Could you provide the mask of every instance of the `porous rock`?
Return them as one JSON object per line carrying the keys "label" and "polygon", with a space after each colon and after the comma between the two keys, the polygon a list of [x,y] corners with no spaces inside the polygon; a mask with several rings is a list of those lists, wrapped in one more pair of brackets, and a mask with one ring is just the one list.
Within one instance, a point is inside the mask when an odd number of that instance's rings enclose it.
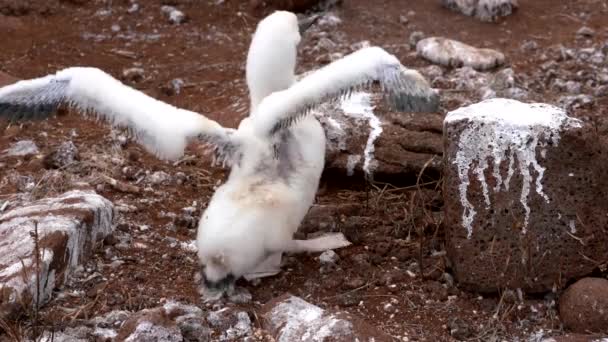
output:
{"label": "porous rock", "polygon": [[608,215],[608,192],[599,190],[608,188],[608,141],[578,120],[568,117],[562,109],[544,104],[526,104],[515,100],[491,99],[447,113],[444,126],[445,162],[444,180],[445,220],[447,244],[446,248],[456,280],[466,289],[483,292],[494,292],[502,288],[520,288],[527,292],[542,292],[563,287],[569,280],[589,274],[599,263],[608,261]]}
{"label": "porous rock", "polygon": [[495,21],[500,17],[507,16],[514,12],[518,7],[518,0],[440,0],[442,5],[450,9],[461,13],[468,16],[473,16],[482,21],[491,22]]}
{"label": "porous rock", "polygon": [[477,70],[490,70],[502,65],[505,61],[505,56],[500,52],[492,49],[482,48],[477,48],[461,42],[441,37],[431,37],[420,40],[416,46],[417,54],[422,57],[434,63],[450,67],[456,67],[469,66]]}
{"label": "porous rock", "polygon": [[[65,193],[57,197],[44,199],[6,212],[0,216],[0,319],[9,318],[18,313],[23,307],[36,304],[42,305],[50,298],[52,290],[60,286],[78,265],[89,257],[94,245],[99,242],[112,231],[113,206],[111,202],[93,192],[75,190]],[[37,240],[35,236],[36,228],[33,222],[37,222]],[[36,239],[37,243],[38,259],[36,255]]]}
{"label": "porous rock", "polygon": [[331,313],[290,294],[286,294],[269,302],[262,307],[263,327],[271,333],[277,342],[302,341],[316,341],[320,342],[329,341],[341,342],[352,341],[392,341],[391,337],[378,330],[359,319],[342,313]]}
{"label": "porous rock", "polygon": [[366,177],[397,183],[414,183],[421,171],[433,178],[439,178],[441,171],[441,162],[442,146],[441,137],[443,116],[435,113],[401,113],[384,110],[380,100],[375,94],[360,92],[339,103],[322,106],[317,112],[317,116],[326,131],[327,142],[326,157],[326,175],[337,175],[339,179],[345,176]]}
{"label": "porous rock", "polygon": [[608,280],[601,278],[583,278],[572,285],[560,296],[559,309],[562,322],[566,328],[575,332],[582,333],[594,332],[595,333],[608,333]]}

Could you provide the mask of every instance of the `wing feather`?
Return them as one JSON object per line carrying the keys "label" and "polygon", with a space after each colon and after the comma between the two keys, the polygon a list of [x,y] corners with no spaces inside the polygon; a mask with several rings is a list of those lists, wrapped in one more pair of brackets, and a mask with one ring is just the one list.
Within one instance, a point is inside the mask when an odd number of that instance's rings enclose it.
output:
{"label": "wing feather", "polygon": [[299,119],[308,114],[323,103],[332,102],[349,97],[353,92],[362,90],[371,87],[374,82],[379,82],[390,106],[398,111],[419,112],[436,112],[438,107],[438,100],[436,92],[432,89],[422,75],[415,71],[404,67],[395,56],[378,47],[367,47],[359,50],[327,65],[307,75],[286,90],[275,92],[264,98],[256,110],[254,125],[256,133],[262,136],[274,135],[279,131],[289,127]]}
{"label": "wing feather", "polygon": [[134,138],[149,151],[162,159],[174,160],[182,156],[189,140],[198,139],[211,145],[216,158],[224,164],[230,164],[238,148],[238,142],[233,135],[234,130],[224,128],[216,122],[194,112],[178,108],[153,98],[139,91],[125,85],[108,74],[96,68],[75,67],[62,70],[53,75],[22,81],[0,88],[0,119],[5,118],[11,121],[29,120],[45,118],[53,114],[61,104],[66,104],[78,110],[81,114],[94,116],[98,119],[110,122],[113,126],[126,128]]}

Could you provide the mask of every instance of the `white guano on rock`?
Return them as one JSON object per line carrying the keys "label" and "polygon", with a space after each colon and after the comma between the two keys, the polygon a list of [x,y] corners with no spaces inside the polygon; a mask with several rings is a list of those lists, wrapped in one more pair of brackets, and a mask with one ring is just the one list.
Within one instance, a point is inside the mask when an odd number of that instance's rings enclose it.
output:
{"label": "white guano on rock", "polygon": [[[477,213],[476,209],[466,196],[470,184],[469,173],[474,173],[481,185],[486,208],[491,207],[490,192],[508,191],[512,176],[517,172],[523,177],[520,201],[525,211],[525,215],[522,232],[526,232],[530,214],[530,209],[528,199],[532,189],[548,203],[552,200],[544,193],[542,183],[545,170],[537,155],[544,159],[548,142],[553,146],[558,146],[561,130],[567,127],[581,127],[579,120],[568,117],[562,109],[550,105],[538,103],[528,104],[514,100],[497,98],[488,100],[452,111],[445,117],[444,126],[459,121],[468,120],[466,127],[458,138],[458,151],[452,163],[457,166],[460,183],[459,194],[463,208],[462,223],[470,238],[473,232],[473,221]],[[492,174],[497,184],[491,189],[485,178],[485,171],[492,167]],[[508,160],[508,171],[504,178],[500,171],[500,165],[504,160]],[[489,165],[491,159],[493,163]]]}
{"label": "white guano on rock", "polygon": [[346,115],[358,120],[367,120],[371,130],[365,147],[364,154],[363,170],[367,176],[372,177],[375,166],[374,154],[375,148],[375,141],[383,131],[380,120],[373,112],[374,108],[371,103],[371,96],[369,93],[359,92],[352,94],[351,98],[350,98],[341,102],[340,107],[344,113]]}

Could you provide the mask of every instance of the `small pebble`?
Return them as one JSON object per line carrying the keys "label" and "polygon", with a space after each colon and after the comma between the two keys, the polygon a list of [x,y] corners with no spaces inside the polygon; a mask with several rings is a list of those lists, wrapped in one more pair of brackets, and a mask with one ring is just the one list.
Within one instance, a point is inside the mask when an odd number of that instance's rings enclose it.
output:
{"label": "small pebble", "polygon": [[331,264],[336,262],[339,258],[339,256],[332,250],[328,250],[324,252],[319,256],[319,258],[320,262],[323,264]]}

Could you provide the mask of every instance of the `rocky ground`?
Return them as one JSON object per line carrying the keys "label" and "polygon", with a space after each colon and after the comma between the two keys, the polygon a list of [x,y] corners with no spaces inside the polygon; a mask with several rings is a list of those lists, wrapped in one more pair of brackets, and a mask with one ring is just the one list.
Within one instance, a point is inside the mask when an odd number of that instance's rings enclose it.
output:
{"label": "rocky ground", "polygon": [[[65,282],[40,310],[27,310],[0,322],[0,341],[36,336],[50,341],[54,331],[55,338],[113,340],[143,340],[146,333],[167,337],[159,340],[272,340],[277,305],[287,292],[308,302],[291,301],[318,319],[345,320],[363,329],[362,337],[379,330],[387,340],[416,341],[541,341],[549,337],[569,335],[559,318],[557,304],[562,289],[534,297],[512,291],[483,295],[458,289],[446,262],[442,186],[442,119],[447,111],[494,96],[550,103],[565,107],[571,115],[592,124],[599,134],[608,133],[608,30],[605,25],[608,4],[601,0],[521,0],[518,12],[496,23],[484,23],[441,7],[437,1],[345,0],[322,18],[300,44],[299,74],[367,44],[378,45],[397,55],[404,65],[419,69],[441,93],[441,113],[420,115],[389,113],[378,107],[383,130],[375,141],[375,182],[365,182],[363,174],[362,151],[373,129],[358,121],[345,140],[331,134],[331,122],[325,122],[330,140],[327,169],[315,205],[297,234],[307,238],[321,231],[343,231],[353,246],[327,254],[287,256],[282,273],[253,285],[243,282],[237,295],[221,304],[202,304],[193,278],[198,266],[193,245],[197,220],[216,186],[225,178],[225,171],[212,167],[196,145],[177,163],[160,162],[118,131],[68,112],[47,121],[4,127],[0,139],[0,213],[75,189],[91,189],[113,202],[115,229],[93,248],[87,261],[73,269]],[[0,32],[4,34],[0,59],[0,82],[41,76],[65,67],[83,65],[99,67],[134,87],[169,103],[202,113],[233,128],[246,113],[248,104],[243,67],[250,37],[259,18],[252,16],[245,1],[191,1],[187,0],[121,1],[22,1],[0,0]],[[447,37],[480,48],[490,48],[501,52],[482,66],[437,58],[435,64],[417,53],[416,43],[433,35]],[[606,268],[594,274],[606,279]]]}

